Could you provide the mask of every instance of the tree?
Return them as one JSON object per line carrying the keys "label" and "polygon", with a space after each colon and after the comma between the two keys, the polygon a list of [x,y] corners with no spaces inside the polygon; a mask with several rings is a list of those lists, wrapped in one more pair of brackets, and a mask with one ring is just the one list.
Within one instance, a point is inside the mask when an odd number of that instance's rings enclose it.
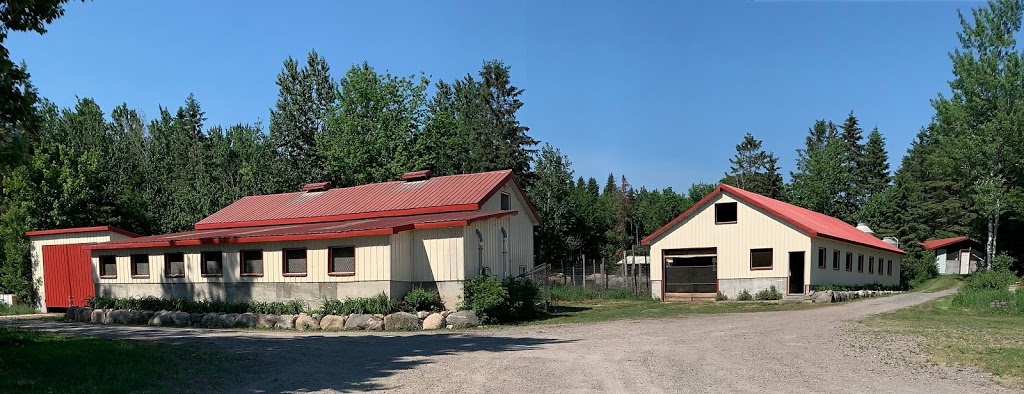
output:
{"label": "tree", "polygon": [[577,229],[579,220],[575,216],[577,209],[572,198],[573,175],[568,158],[549,144],[545,144],[537,155],[534,181],[529,187],[527,192],[543,220],[541,226],[535,228],[535,260],[541,263],[552,263],[568,261],[580,251],[582,234]]}
{"label": "tree", "polygon": [[840,136],[847,150],[843,153],[845,163],[844,167],[848,169],[850,177],[846,190],[842,193],[843,215],[844,220],[850,221],[860,209],[866,199],[867,194],[866,190],[865,157],[865,148],[862,142],[863,138],[862,131],[859,125],[859,121],[851,111],[841,127],[842,132]]}
{"label": "tree", "polygon": [[485,61],[480,73],[482,92],[487,111],[486,116],[488,129],[493,133],[490,139],[491,145],[495,153],[494,162],[496,169],[511,169],[522,182],[527,185],[532,181],[531,160],[537,141],[528,135],[529,128],[521,124],[517,118],[517,112],[524,106],[520,98],[524,90],[511,84],[510,67],[497,60]]}
{"label": "tree", "polygon": [[852,178],[848,155],[849,150],[844,139],[836,137],[834,125],[819,119],[809,131],[805,148],[798,151],[797,172],[791,173],[792,181],[789,188],[789,198],[796,205],[848,221],[852,220],[846,198]]}
{"label": "tree", "polygon": [[868,136],[867,141],[864,147],[864,155],[861,165],[860,173],[862,177],[863,184],[861,186],[866,201],[887,188],[890,184],[892,180],[889,171],[888,156],[885,145],[885,140],[876,126]]}
{"label": "tree", "polygon": [[775,155],[762,150],[762,141],[758,140],[748,132],[741,143],[736,146],[736,156],[729,160],[731,164],[730,171],[722,182],[756,193],[772,198],[781,198],[783,189],[783,183]]}
{"label": "tree", "polygon": [[324,180],[323,166],[317,138],[323,134],[327,120],[337,103],[337,88],[330,74],[330,69],[325,60],[314,50],[309,53],[305,66],[300,68],[297,61],[290,57],[285,62],[282,70],[277,77],[277,85],[279,89],[278,99],[270,114],[270,139],[276,147],[279,168],[277,178],[281,180],[280,188],[284,190],[295,190],[304,183]]}
{"label": "tree", "polygon": [[687,189],[686,197],[695,204],[714,191],[716,187],[716,185],[701,182],[692,184],[688,190]]}

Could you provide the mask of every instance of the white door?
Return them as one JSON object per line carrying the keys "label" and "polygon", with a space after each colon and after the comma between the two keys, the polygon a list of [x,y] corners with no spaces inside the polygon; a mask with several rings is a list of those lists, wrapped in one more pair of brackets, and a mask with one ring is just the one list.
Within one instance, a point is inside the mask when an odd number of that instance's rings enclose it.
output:
{"label": "white door", "polygon": [[970,274],[970,266],[971,250],[961,250],[960,253],[960,274]]}

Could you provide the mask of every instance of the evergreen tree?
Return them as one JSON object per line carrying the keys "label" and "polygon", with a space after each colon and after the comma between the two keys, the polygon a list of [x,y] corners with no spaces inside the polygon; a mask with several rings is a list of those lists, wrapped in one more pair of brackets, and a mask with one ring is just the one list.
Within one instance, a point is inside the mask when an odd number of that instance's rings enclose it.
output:
{"label": "evergreen tree", "polygon": [[762,149],[762,141],[758,140],[748,132],[741,143],[736,146],[736,156],[729,160],[731,164],[730,171],[722,182],[756,193],[773,198],[780,198],[782,194],[783,184],[776,158],[774,154],[766,152]]}
{"label": "evergreen tree", "polygon": [[298,62],[290,56],[285,62],[282,70],[277,77],[277,85],[279,89],[278,99],[270,114],[270,137],[276,147],[277,157],[279,189],[293,191],[305,183],[323,181],[325,176],[317,139],[324,131],[326,121],[337,103],[337,88],[330,74],[330,70],[325,59],[319,56],[316,51],[311,51],[307,57],[306,65],[300,68]]}
{"label": "evergreen tree", "polygon": [[890,184],[892,180],[889,172],[888,157],[886,150],[884,137],[879,132],[876,126],[868,136],[864,149],[864,157],[860,171],[864,182],[861,186],[867,200],[886,189]]}
{"label": "evergreen tree", "polygon": [[535,171],[535,180],[529,187],[527,191],[539,213],[544,219],[541,225],[535,229],[535,260],[540,263],[559,263],[570,260],[579,252],[581,245],[581,233],[577,229],[578,221],[575,215],[577,208],[574,204],[572,189],[573,185],[573,175],[568,158],[546,143],[537,155]]}
{"label": "evergreen tree", "polygon": [[528,135],[529,128],[521,124],[516,117],[523,104],[520,98],[524,90],[511,84],[510,67],[497,60],[486,61],[480,72],[482,94],[487,111],[485,115],[488,129],[493,133],[489,141],[495,153],[493,165],[498,169],[511,169],[522,182],[527,185],[532,181],[531,166],[532,155],[538,142]]}
{"label": "evergreen tree", "polygon": [[866,190],[865,157],[865,148],[863,144],[862,130],[859,125],[859,121],[851,111],[841,127],[842,132],[840,136],[846,148],[844,155],[845,167],[850,173],[850,182],[847,188],[842,194],[842,200],[843,208],[841,217],[845,220],[851,221],[853,217],[859,211],[867,196]]}
{"label": "evergreen tree", "polygon": [[791,173],[792,181],[789,188],[788,197],[795,205],[849,221],[853,221],[847,203],[846,196],[852,180],[850,165],[847,159],[849,150],[844,139],[834,136],[834,128],[824,121],[817,121],[809,131],[806,148],[798,151],[797,172]]}

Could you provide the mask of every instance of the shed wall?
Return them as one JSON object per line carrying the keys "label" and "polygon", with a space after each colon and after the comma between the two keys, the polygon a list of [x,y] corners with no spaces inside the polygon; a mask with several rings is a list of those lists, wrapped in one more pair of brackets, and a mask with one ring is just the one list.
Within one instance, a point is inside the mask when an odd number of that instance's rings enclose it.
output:
{"label": "shed wall", "polygon": [[[509,218],[502,218],[508,221],[504,225],[509,235],[509,254],[507,263],[510,267],[511,275],[518,274],[520,266],[525,266],[528,271],[534,267],[534,223],[531,217],[531,211],[525,204],[522,196],[512,182],[508,182],[498,192],[484,203],[481,209],[483,211],[500,211],[500,193],[508,193],[511,197],[511,208],[519,213]],[[476,256],[476,247],[474,240],[467,250],[472,249],[472,253],[465,256]],[[472,240],[475,236],[472,231],[467,231],[467,239]],[[500,265],[492,268],[492,272],[499,273]],[[489,254],[489,256],[497,256],[500,262],[500,248],[496,254]],[[500,226],[498,232],[499,236],[498,241],[500,247]],[[478,268],[475,272],[479,272]]]}
{"label": "shed wall", "polygon": [[43,279],[45,274],[43,265],[42,254],[42,247],[48,245],[76,244],[106,242],[112,240],[124,239],[129,237],[120,234],[108,231],[100,231],[98,232],[93,232],[62,234],[57,234],[34,236],[30,238],[31,256],[31,261],[33,272],[33,281],[39,284],[39,302],[36,306],[42,310],[45,306],[46,291]]}
{"label": "shed wall", "polygon": [[[877,249],[821,238],[814,238],[812,242],[810,277],[810,285],[826,285],[830,284],[845,285],[860,285],[877,283],[887,285],[898,285],[900,281],[900,264],[902,255]],[[880,275],[877,271],[878,258],[882,258],[887,262],[882,267],[887,269],[888,260],[893,260],[893,270],[891,276],[886,274]],[[826,248],[826,261],[824,270],[818,266],[818,248]],[[840,266],[838,271],[834,269],[832,263],[833,250],[840,250]],[[845,271],[845,259],[848,252],[853,254],[853,264],[852,271]],[[863,272],[859,272],[857,265],[859,255],[864,255],[865,266]],[[870,261],[869,257],[875,257],[875,272],[870,274],[867,265]]]}

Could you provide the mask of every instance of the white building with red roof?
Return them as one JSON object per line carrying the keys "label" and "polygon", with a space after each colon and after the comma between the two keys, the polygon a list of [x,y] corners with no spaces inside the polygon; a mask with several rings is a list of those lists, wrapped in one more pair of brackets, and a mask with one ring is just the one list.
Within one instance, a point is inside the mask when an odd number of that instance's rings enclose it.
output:
{"label": "white building with red roof", "polygon": [[329,183],[308,184],[297,192],[245,197],[196,223],[192,231],[143,237],[110,227],[98,227],[34,231],[27,233],[33,244],[33,262],[41,285],[42,307],[58,308],[81,304],[93,294],[118,297],[145,296],[236,301],[269,301],[302,299],[314,302],[327,298],[361,297],[385,293],[397,300],[416,285],[437,288],[448,308],[454,308],[462,294],[461,281],[483,273],[500,278],[521,274],[533,268],[533,229],[541,220],[511,170],[433,177],[428,170],[406,174],[398,181],[333,189]]}
{"label": "white building with red roof", "polygon": [[718,291],[734,300],[743,290],[753,293],[774,286],[780,293],[804,295],[815,285],[865,285],[872,284],[895,285],[900,283],[900,264],[905,252],[839,219],[731,186],[722,184],[690,209],[644,239],[642,244],[650,246],[652,294],[656,299],[666,299],[713,296]]}

